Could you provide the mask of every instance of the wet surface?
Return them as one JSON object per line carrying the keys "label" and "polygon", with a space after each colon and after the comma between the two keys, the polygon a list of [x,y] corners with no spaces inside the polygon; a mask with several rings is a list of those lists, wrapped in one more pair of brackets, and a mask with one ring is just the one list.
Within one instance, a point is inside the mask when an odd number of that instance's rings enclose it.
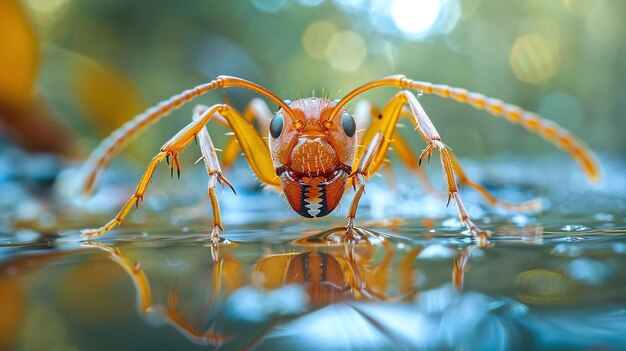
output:
{"label": "wet surface", "polygon": [[462,345],[474,349],[560,349],[618,348],[626,342],[626,275],[621,268],[626,264],[626,228],[623,217],[608,223],[605,219],[538,218],[535,224],[524,226],[496,222],[488,227],[499,235],[486,247],[476,247],[468,237],[451,230],[430,229],[417,223],[405,223],[399,227],[379,227],[368,230],[370,244],[350,245],[328,243],[328,237],[342,228],[305,236],[287,227],[278,229],[230,229],[231,244],[213,248],[207,234],[190,230],[141,235],[131,230],[121,230],[115,237],[96,241],[79,241],[71,235],[49,238],[2,235],[1,293],[5,303],[4,316],[15,331],[4,331],[3,346],[12,345],[17,349],[34,349],[49,344],[74,349],[100,349],[144,347],[193,349],[197,345],[222,345],[222,349],[368,349],[452,349]]}
{"label": "wet surface", "polygon": [[[0,349],[31,350],[190,349],[327,350],[504,349],[536,349],[555,350],[620,349],[626,342],[626,230],[622,162],[604,160],[606,182],[592,187],[579,178],[560,178],[569,168],[526,177],[523,183],[512,167],[494,162],[484,170],[505,175],[487,184],[496,195],[517,202],[539,195],[546,209],[533,214],[512,214],[487,207],[469,191],[462,193],[478,225],[496,234],[485,247],[478,247],[457,219],[454,209],[445,209],[445,200],[435,195],[414,197],[402,188],[390,194],[386,182],[377,180],[368,187],[357,223],[370,242],[342,244],[345,204],[337,215],[319,220],[303,220],[288,212],[286,203],[276,194],[238,188],[238,197],[221,194],[226,228],[221,246],[211,245],[208,203],[179,196],[205,180],[176,182],[176,190],[156,188],[146,200],[146,207],[130,216],[125,225],[93,241],[80,240],[79,229],[103,223],[110,215],[92,208],[115,208],[133,186],[105,183],[104,190],[80,207],[62,198],[62,186],[57,184],[57,195],[45,196],[25,185],[37,182],[25,177],[5,178],[5,189],[21,189],[21,200],[12,206],[5,197],[0,229]],[[176,203],[176,209],[161,209],[164,202]],[[399,201],[388,201],[393,193]]]}

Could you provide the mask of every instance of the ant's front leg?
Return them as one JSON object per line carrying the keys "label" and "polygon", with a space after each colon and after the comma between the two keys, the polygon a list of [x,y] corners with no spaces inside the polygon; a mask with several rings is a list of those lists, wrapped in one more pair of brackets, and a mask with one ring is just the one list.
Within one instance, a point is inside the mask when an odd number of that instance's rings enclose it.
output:
{"label": "ant's front leg", "polygon": [[180,177],[180,167],[178,159],[178,155],[203,129],[206,133],[205,125],[210,119],[214,115],[220,112],[224,112],[233,109],[225,105],[215,105],[207,109],[192,122],[180,131],[161,147],[161,151],[152,159],[137,186],[135,191],[116,216],[100,228],[83,230],[81,236],[84,237],[93,237],[101,235],[109,231],[118,225],[127,215],[130,210],[134,205],[138,206],[143,199],[145,192],[158,164],[164,160],[170,161],[171,156],[171,173],[175,167]]}
{"label": "ant's front leg", "polygon": [[351,204],[349,212],[346,218],[348,221],[346,228],[347,241],[352,241],[360,239],[365,239],[367,242],[367,237],[359,231],[354,228],[354,219],[356,215],[356,211],[361,197],[364,192],[365,186],[365,181],[370,175],[370,171],[373,164],[374,156],[383,145],[383,134],[379,131],[371,141],[367,149],[359,161],[357,168],[350,176],[354,178],[352,183],[356,193]]}
{"label": "ant's front leg", "polygon": [[[208,192],[212,206],[214,223],[211,237],[214,244],[219,243],[219,231],[223,229],[220,209],[215,189],[219,183],[223,186],[228,185],[232,191],[236,194],[234,187],[224,176],[221,169],[216,152],[208,132],[204,126],[197,135],[198,144],[202,154],[206,170],[209,178],[208,183]],[[199,105],[194,108],[193,115],[193,121],[198,121],[209,108],[205,106]]]}

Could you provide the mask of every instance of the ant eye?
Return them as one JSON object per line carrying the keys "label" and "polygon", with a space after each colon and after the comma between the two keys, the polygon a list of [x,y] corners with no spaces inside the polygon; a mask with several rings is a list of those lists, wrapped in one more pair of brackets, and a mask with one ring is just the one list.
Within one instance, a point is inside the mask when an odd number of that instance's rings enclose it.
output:
{"label": "ant eye", "polygon": [[270,135],[275,139],[279,137],[282,131],[284,122],[283,121],[283,116],[282,114],[278,114],[271,120],[269,130],[270,128]]}
{"label": "ant eye", "polygon": [[356,130],[356,125],[355,121],[353,117],[346,113],[342,117],[342,125],[345,133],[348,137],[352,137],[355,134]]}

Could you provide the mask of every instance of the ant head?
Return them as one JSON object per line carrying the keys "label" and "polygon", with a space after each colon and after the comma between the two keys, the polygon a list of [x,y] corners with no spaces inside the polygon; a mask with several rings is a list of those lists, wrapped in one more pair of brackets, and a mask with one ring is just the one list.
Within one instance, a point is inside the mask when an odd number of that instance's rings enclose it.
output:
{"label": "ant head", "polygon": [[288,200],[294,210],[305,217],[323,216],[334,209],[342,195],[354,159],[356,146],[356,124],[354,118],[343,109],[338,110],[341,117],[328,121],[331,112],[336,105],[334,101],[321,98],[306,98],[287,103],[298,120],[294,121],[287,117],[281,107],[270,123],[269,144],[273,162]]}

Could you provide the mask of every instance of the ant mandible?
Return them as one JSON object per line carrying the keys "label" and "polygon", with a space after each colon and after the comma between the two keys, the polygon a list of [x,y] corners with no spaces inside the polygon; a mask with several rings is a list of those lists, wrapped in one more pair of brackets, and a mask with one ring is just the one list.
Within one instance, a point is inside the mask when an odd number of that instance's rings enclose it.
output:
{"label": "ant mandible", "polygon": [[[291,207],[302,217],[323,217],[335,209],[343,195],[347,184],[351,183],[356,192],[347,216],[346,232],[349,238],[357,233],[354,223],[358,204],[368,178],[377,172],[384,162],[391,144],[403,161],[409,165],[415,158],[396,129],[399,118],[408,117],[427,144],[419,156],[418,165],[426,156],[429,161],[433,150],[438,150],[447,187],[448,203],[454,198],[462,223],[476,239],[484,242],[490,233],[481,229],[472,222],[458,192],[455,176],[460,183],[476,190],[492,205],[497,205],[514,210],[528,210],[538,207],[537,202],[512,204],[497,200],[484,188],[468,178],[450,149],[443,143],[436,129],[416,97],[409,89],[456,100],[518,124],[550,141],[573,157],[591,180],[599,180],[599,168],[591,151],[573,135],[559,126],[519,107],[463,89],[411,80],[402,75],[394,75],[369,82],[355,89],[339,100],[311,97],[285,102],[266,89],[254,83],[236,77],[220,76],[210,82],[178,94],[137,116],[114,132],[93,152],[84,167],[85,179],[82,188],[83,193],[88,193],[93,187],[98,176],[107,166],[114,155],[134,137],[151,124],[193,99],[217,88],[242,87],[258,93],[278,104],[280,108],[274,116],[260,99],[254,99],[243,115],[227,103],[214,105],[210,107],[198,106],[194,109],[193,121],[166,142],[149,164],[134,193],[114,218],[100,228],[83,230],[82,237],[99,236],[118,225],[134,205],[139,205],[157,165],[167,159],[172,173],[175,167],[180,177],[179,153],[193,140],[197,138],[209,178],[208,191],[213,211],[212,239],[216,244],[223,227],[216,192],[217,183],[228,185],[234,191],[234,187],[223,175],[216,152],[205,126],[211,120],[231,128],[251,168],[260,181],[273,188],[283,191]],[[357,122],[343,107],[350,101],[367,90],[385,86],[401,88],[380,111],[371,106],[371,121],[364,133],[357,138]],[[266,142],[253,125],[254,118],[260,118],[263,124],[269,122],[269,137]]]}

